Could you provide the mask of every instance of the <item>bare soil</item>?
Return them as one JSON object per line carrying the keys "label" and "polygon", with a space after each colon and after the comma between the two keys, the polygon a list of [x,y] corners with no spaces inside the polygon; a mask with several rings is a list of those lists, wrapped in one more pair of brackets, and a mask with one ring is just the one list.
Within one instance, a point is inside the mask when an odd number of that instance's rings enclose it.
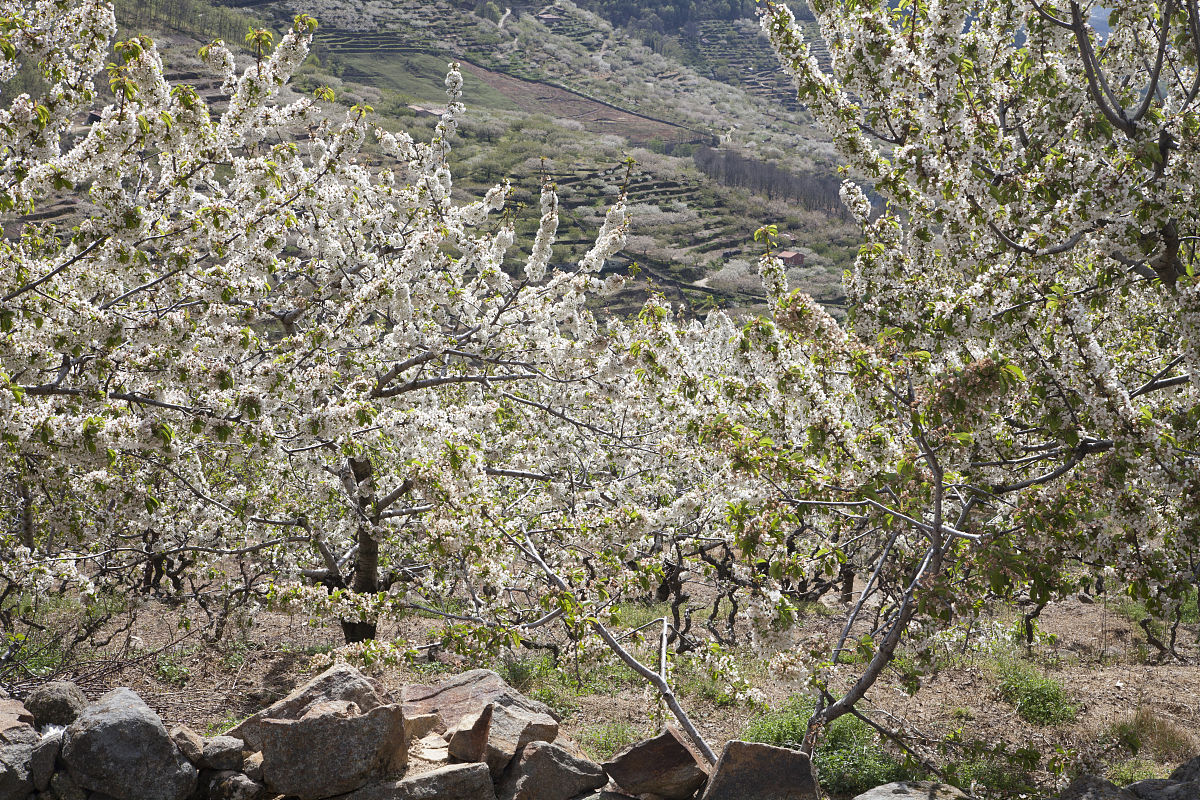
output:
{"label": "bare soil", "polygon": [[545,83],[526,80],[492,70],[467,62],[460,62],[463,69],[475,75],[510,99],[523,111],[558,118],[576,120],[591,132],[624,137],[635,143],[645,143],[656,140],[666,143],[693,141],[700,138],[700,134],[683,127],[619,109],[576,93]]}

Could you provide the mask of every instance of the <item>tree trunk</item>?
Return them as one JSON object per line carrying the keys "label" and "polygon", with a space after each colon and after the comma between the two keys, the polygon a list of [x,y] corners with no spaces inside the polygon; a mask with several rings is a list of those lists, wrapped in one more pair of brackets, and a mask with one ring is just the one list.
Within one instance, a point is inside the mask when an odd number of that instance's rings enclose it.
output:
{"label": "tree trunk", "polygon": [[[379,592],[379,545],[373,535],[373,525],[363,521],[358,527],[356,538],[357,550],[351,589],[356,593],[366,593],[373,594]],[[357,489],[357,500],[360,508],[373,522],[374,504],[373,467],[369,459],[350,459],[349,464]],[[375,639],[377,632],[377,621],[346,620],[342,619],[341,623],[346,644],[350,644]]]}
{"label": "tree trunk", "polygon": [[[354,576],[351,588],[355,593],[377,593],[379,585],[379,545],[372,535],[370,525],[363,524],[358,527],[357,540],[358,549],[355,560]],[[373,621],[359,621],[341,620],[345,642],[349,644],[375,639],[377,631],[377,623]]]}
{"label": "tree trunk", "polygon": [[854,584],[855,572],[852,564],[846,562],[841,567],[839,577],[842,583],[840,598],[841,603],[847,605],[853,601]]}
{"label": "tree trunk", "polygon": [[341,620],[341,626],[343,631],[344,639],[346,644],[351,644],[375,639],[377,634],[377,623],[373,621],[355,621]]}

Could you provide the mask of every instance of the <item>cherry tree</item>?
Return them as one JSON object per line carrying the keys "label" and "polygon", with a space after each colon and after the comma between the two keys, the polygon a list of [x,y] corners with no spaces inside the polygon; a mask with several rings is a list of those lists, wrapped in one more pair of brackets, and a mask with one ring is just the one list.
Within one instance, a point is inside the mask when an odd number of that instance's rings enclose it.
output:
{"label": "cherry tree", "polygon": [[[597,329],[583,302],[602,287],[597,271],[624,239],[624,206],[614,205],[595,245],[574,271],[549,270],[558,209],[552,186],[542,190],[542,219],[529,259],[504,269],[515,231],[505,184],[470,202],[455,199],[446,155],[462,108],[456,64],[446,77],[450,103],[429,144],[371,127],[366,108],[331,118],[312,98],[278,104],[278,91],[306,55],[316,21],[302,16],[274,49],[268,32],[251,32],[254,61],[239,73],[233,53],[218,41],[200,53],[223,78],[229,106],[218,114],[191,86],[167,84],[158,51],[146,37],[116,43],[114,61],[104,65],[116,21],[105,3],[8,4],[3,7],[3,79],[23,65],[39,65],[48,87],[44,95],[8,97],[0,117],[0,209],[27,215],[48,198],[81,197],[81,219],[71,230],[27,220],[0,248],[5,483],[4,596],[10,598],[72,580],[86,594],[118,586],[196,600],[219,620],[248,597],[297,580],[317,581],[350,642],[374,636],[380,597],[397,581],[419,582],[471,544],[467,528],[483,507],[465,499],[509,493],[513,482],[541,480],[570,454],[547,424],[561,416],[532,385],[570,386],[600,368]],[[103,101],[93,81],[106,70],[113,102]],[[71,129],[97,104],[104,107],[84,130]],[[377,167],[359,154],[367,141],[381,154]]]}
{"label": "cherry tree", "polygon": [[[240,607],[266,601],[337,621],[360,657],[416,644],[375,641],[380,620],[421,608],[447,620],[443,640],[461,649],[488,651],[527,642],[553,622],[606,646],[647,678],[711,757],[660,671],[650,669],[604,625],[616,599],[653,589],[660,572],[666,529],[688,523],[690,502],[673,497],[685,480],[671,467],[684,436],[639,396],[621,323],[597,324],[584,302],[621,282],[598,273],[626,236],[624,202],[617,200],[587,255],[570,270],[550,265],[559,211],[552,185],[542,188],[540,223],[528,257],[510,264],[515,227],[506,184],[466,203],[453,194],[447,157],[461,108],[458,66],[447,74],[448,107],[428,144],[370,126],[366,108],[333,116],[310,98],[281,103],[278,94],[307,51],[316,22],[301,16],[275,49],[267,32],[251,31],[254,60],[239,72],[234,54],[218,41],[200,52],[223,79],[229,105],[219,112],[189,86],[169,86],[154,42],[144,37],[116,43],[114,61],[104,62],[116,25],[110,5],[7,3],[3,9],[4,79],[22,65],[39,65],[48,90],[7,98],[0,124],[0,204],[20,216],[19,237],[0,241],[0,302],[6,513],[1,591],[5,600],[6,667],[20,666],[24,604],[68,587],[101,605],[115,593],[197,604],[212,616],[214,636]],[[80,217],[69,230],[27,216],[48,199],[77,197]],[[105,71],[112,102],[93,83]]]}
{"label": "cherry tree", "polygon": [[[727,446],[760,488],[743,510],[756,558],[785,568],[797,552],[816,559],[827,576],[849,561],[866,579],[833,648],[802,648],[780,660],[805,667],[819,699],[807,746],[827,722],[854,709],[904,643],[920,653],[930,634],[981,609],[985,597],[1027,592],[1036,609],[1089,579],[1110,576],[1159,617],[1176,623],[1200,567],[1200,494],[1196,476],[1200,281],[1196,277],[1200,17],[1195,2],[1112,3],[1105,35],[1092,28],[1093,7],[1073,2],[915,2],[907,4],[815,1],[811,4],[830,53],[830,71],[823,71],[787,7],[768,4],[762,24],[813,115],[831,134],[856,180],[845,181],[842,198],[863,228],[866,241],[846,279],[851,316],[844,331],[801,294],[787,294],[777,262],[763,261],[774,315],[744,327],[730,368],[716,372],[677,353],[689,387],[706,374],[740,402],[703,429]],[[1165,658],[1174,654],[1175,626],[1162,642],[1145,620],[1142,626]],[[867,659],[848,675],[841,662],[852,648]],[[884,208],[873,209],[860,181],[884,198]],[[806,546],[785,545],[797,530]]]}

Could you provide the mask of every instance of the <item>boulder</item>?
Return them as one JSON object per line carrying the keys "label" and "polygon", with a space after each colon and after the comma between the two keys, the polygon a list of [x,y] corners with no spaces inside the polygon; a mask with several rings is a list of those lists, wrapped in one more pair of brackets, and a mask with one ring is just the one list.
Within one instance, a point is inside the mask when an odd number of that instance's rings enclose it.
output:
{"label": "boulder", "polygon": [[1178,767],[1170,774],[1169,779],[1173,781],[1179,782],[1200,781],[1200,756],[1196,756]]}
{"label": "boulder", "polygon": [[496,800],[492,779],[486,765],[481,764],[455,764],[400,780],[376,783],[339,797],[335,800]]}
{"label": "boulder", "polygon": [[583,750],[575,741],[564,735],[561,729],[552,742],[562,748],[572,755],[581,758],[590,760],[590,755]]}
{"label": "boulder", "polygon": [[405,721],[405,735],[407,740],[419,740],[435,730],[445,731],[446,727],[439,715],[435,714],[423,714],[410,717],[406,714]]}
{"label": "boulder", "polygon": [[33,790],[33,778],[31,770],[35,747],[39,745],[41,738],[33,726],[34,718],[21,702],[13,699],[0,699],[0,798],[23,798]]}
{"label": "boulder", "polygon": [[447,732],[445,738],[448,742],[448,752],[451,757],[464,762],[483,762],[487,753],[487,748],[491,723],[495,706],[489,702],[476,713],[466,715],[460,719],[458,723]]}
{"label": "boulder", "polygon": [[1059,796],[1059,800],[1137,800],[1136,795],[1119,787],[1108,781],[1093,775],[1083,775],[1072,782]]}
{"label": "boulder", "polygon": [[335,664],[317,677],[293,691],[282,699],[255,714],[229,730],[226,734],[243,740],[248,750],[255,751],[262,749],[258,733],[264,719],[280,720],[299,719],[318,703],[332,701],[353,701],[364,713],[386,704],[386,700],[380,696],[371,682],[355,668],[345,664]]}
{"label": "boulder", "polygon": [[263,773],[263,757],[261,752],[255,752],[244,756],[241,771],[253,780],[257,782],[263,782],[264,778]]}
{"label": "boulder", "polygon": [[198,764],[203,753],[204,741],[200,735],[187,726],[180,725],[170,728],[169,735],[172,741],[184,757],[194,764]]}
{"label": "boulder", "polygon": [[622,791],[632,795],[652,793],[667,800],[685,800],[692,797],[708,778],[709,766],[683,733],[669,725],[659,736],[633,744],[602,765],[605,771]]}
{"label": "boulder", "polygon": [[1190,781],[1188,782],[1178,783],[1172,788],[1163,790],[1156,796],[1149,798],[1149,800],[1197,800],[1200,796],[1200,781]]}
{"label": "boulder", "polygon": [[191,794],[197,782],[197,770],[175,747],[159,717],[133,692],[126,688],[118,688],[104,695],[95,703],[87,707],[65,731],[61,757],[73,781],[80,787],[109,795],[117,800],[183,800]]}
{"label": "boulder", "polygon": [[561,747],[545,741],[533,741],[522,748],[499,784],[496,793],[499,800],[567,800],[581,793],[601,788],[607,783],[608,778],[601,766],[590,761],[574,757]]}
{"label": "boulder", "polygon": [[544,704],[526,697],[511,687],[494,671],[483,669],[476,669],[453,676],[433,685],[409,685],[402,688],[401,697],[406,717],[427,714],[438,714],[446,727],[454,727],[463,716],[474,713],[484,705],[492,703],[499,707],[522,710],[532,715],[543,715],[557,722],[552,710]]}
{"label": "boulder", "polygon": [[400,705],[377,706],[362,714],[354,714],[354,704],[343,702],[327,702],[317,704],[300,719],[264,719],[259,722],[256,733],[260,741],[263,759],[263,774],[266,785],[277,794],[293,795],[303,800],[317,800],[348,792],[401,771],[407,762],[407,744],[404,734],[404,717]]}
{"label": "boulder", "polygon": [[207,800],[261,800],[268,796],[268,790],[264,785],[251,779],[243,773],[237,771],[226,770],[217,772],[208,780]]}
{"label": "boulder", "polygon": [[960,800],[968,797],[962,791],[951,785],[927,781],[902,781],[888,784],[877,787],[855,797],[854,800]]}
{"label": "boulder", "polygon": [[35,789],[40,792],[46,791],[49,786],[54,770],[56,762],[61,751],[64,729],[54,727],[41,736],[40,741],[34,746],[30,763],[30,779]]}
{"label": "boulder", "polygon": [[2,737],[9,728],[18,727],[33,727],[35,719],[33,715],[21,701],[10,698],[0,699],[0,737]]}
{"label": "boulder", "polygon": [[202,752],[198,764],[201,768],[219,771],[236,771],[241,769],[243,765],[243,740],[225,734],[203,740]]}
{"label": "boulder", "polygon": [[494,777],[501,775],[522,747],[534,741],[553,742],[558,732],[558,724],[549,716],[515,707],[494,705],[489,728],[485,760]]}
{"label": "boulder", "polygon": [[1197,800],[1200,796],[1200,781],[1179,782],[1168,779],[1151,779],[1141,781],[1125,786],[1124,790],[1131,793],[1141,800]]}
{"label": "boulder", "polygon": [[817,800],[818,790],[809,758],[799,751],[757,743],[732,740],[727,743],[712,771],[702,800],[738,800],[752,797],[756,800]]}
{"label": "boulder", "polygon": [[1144,800],[1148,800],[1154,797],[1161,789],[1177,786],[1177,782],[1167,779],[1145,779],[1122,787],[1127,791]]}
{"label": "boulder", "polygon": [[75,684],[67,681],[51,681],[37,687],[26,697],[25,704],[34,717],[36,726],[40,728],[47,725],[69,726],[89,703],[82,690]]}

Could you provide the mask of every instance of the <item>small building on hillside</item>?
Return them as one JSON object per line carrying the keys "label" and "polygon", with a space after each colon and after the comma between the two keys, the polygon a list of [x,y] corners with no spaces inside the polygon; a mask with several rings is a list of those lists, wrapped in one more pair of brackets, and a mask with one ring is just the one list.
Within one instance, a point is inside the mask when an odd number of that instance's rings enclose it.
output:
{"label": "small building on hillside", "polygon": [[776,253],[785,266],[792,267],[800,267],[804,266],[805,257],[803,253],[791,250],[783,250]]}

